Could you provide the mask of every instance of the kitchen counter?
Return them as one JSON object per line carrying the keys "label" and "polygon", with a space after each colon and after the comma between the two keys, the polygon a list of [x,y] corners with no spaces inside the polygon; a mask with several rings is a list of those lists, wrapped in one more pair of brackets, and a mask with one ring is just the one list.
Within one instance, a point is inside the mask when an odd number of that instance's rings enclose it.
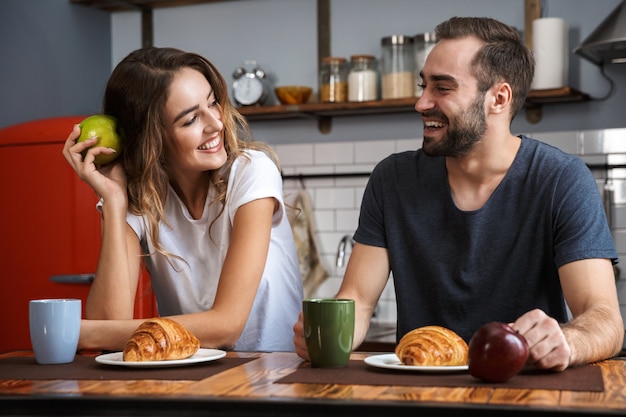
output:
{"label": "kitchen counter", "polygon": [[[226,357],[206,364],[197,364],[174,368],[130,368],[97,364],[92,355],[78,355],[73,363],[60,365],[37,365],[30,350],[0,354],[0,415],[23,416],[166,416],[302,416],[332,415],[370,417],[383,415],[404,416],[426,415],[485,416],[537,416],[570,415],[574,416],[623,415],[626,408],[626,361],[619,359],[606,360],[580,369],[567,370],[563,373],[550,373],[560,382],[547,386],[541,382],[547,376],[537,375],[518,376],[506,383],[494,384],[482,383],[467,374],[405,372],[372,367],[364,363],[364,359],[376,353],[352,353],[349,367],[338,369],[313,368],[292,352],[228,352]],[[578,370],[591,373],[593,378],[580,377]],[[596,380],[595,385],[587,383],[589,379]]]}

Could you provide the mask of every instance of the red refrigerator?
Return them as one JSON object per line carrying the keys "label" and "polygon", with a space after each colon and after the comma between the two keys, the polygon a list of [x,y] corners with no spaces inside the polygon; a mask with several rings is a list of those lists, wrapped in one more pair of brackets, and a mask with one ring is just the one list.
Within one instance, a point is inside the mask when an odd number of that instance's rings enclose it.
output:
{"label": "red refrigerator", "polygon": [[[0,129],[0,352],[31,348],[28,324],[28,301],[37,298],[80,298],[85,303],[91,278],[95,272],[100,244],[100,217],[95,207],[97,198],[93,190],[79,179],[62,155],[62,147],[74,124],[80,122],[85,116],[72,116],[32,121]],[[156,308],[147,272],[143,270],[134,313],[138,319],[156,316]]]}

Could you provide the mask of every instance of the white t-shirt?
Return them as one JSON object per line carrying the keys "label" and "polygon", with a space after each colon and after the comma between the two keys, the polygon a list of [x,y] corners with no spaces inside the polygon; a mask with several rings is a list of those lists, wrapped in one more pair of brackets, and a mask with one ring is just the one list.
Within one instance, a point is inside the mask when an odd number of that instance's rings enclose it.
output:
{"label": "white t-shirt", "polygon": [[127,214],[127,222],[139,236],[144,252],[154,254],[146,258],[146,264],[149,269],[160,315],[165,316],[205,311],[212,308],[220,275],[229,246],[234,216],[240,206],[256,199],[274,197],[279,203],[279,208],[274,214],[268,255],[262,279],[247,324],[234,350],[241,351],[294,351],[292,325],[297,321],[303,296],[297,254],[283,199],[282,179],[276,166],[267,155],[260,151],[248,150],[245,156],[239,157],[233,164],[228,181],[225,209],[211,227],[211,222],[217,217],[222,204],[211,204],[212,194],[208,196],[202,217],[197,220],[193,219],[185,206],[171,187],[164,212],[171,229],[161,222],[159,226],[161,244],[166,251],[182,257],[185,261],[172,257],[168,258],[155,251],[147,229],[147,223],[142,216]]}

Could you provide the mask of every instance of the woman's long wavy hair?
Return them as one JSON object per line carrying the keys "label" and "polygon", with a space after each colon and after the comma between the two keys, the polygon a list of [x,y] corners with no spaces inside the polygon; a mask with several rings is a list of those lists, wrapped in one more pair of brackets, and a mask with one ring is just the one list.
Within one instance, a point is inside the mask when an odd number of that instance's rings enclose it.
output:
{"label": "woman's long wavy hair", "polygon": [[104,99],[104,112],[117,118],[119,127],[124,138],[122,158],[126,173],[129,210],[133,214],[146,216],[150,235],[156,250],[162,254],[172,255],[163,250],[159,238],[159,222],[165,222],[164,213],[170,182],[164,151],[165,131],[163,112],[167,101],[169,88],[177,72],[184,68],[192,68],[203,74],[212,87],[220,108],[224,130],[224,144],[228,159],[222,168],[210,172],[210,187],[215,190],[213,203],[221,203],[223,213],[226,196],[228,176],[233,163],[242,153],[243,149],[256,149],[264,151],[279,166],[278,159],[270,147],[263,143],[252,141],[251,131],[245,119],[230,102],[226,81],[211,62],[199,55],[172,48],[147,47],[132,52],[117,65],[110,77],[106,87]]}

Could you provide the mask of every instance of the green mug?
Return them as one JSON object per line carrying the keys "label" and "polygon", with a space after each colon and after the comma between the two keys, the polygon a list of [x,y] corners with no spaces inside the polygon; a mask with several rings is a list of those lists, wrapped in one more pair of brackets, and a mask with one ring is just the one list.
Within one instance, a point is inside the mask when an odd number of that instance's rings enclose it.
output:
{"label": "green mug", "polygon": [[335,368],[347,366],[352,348],[354,333],[355,311],[355,301],[350,299],[339,299],[314,298],[303,300],[303,322],[305,339],[310,360],[312,366],[320,368]]}

